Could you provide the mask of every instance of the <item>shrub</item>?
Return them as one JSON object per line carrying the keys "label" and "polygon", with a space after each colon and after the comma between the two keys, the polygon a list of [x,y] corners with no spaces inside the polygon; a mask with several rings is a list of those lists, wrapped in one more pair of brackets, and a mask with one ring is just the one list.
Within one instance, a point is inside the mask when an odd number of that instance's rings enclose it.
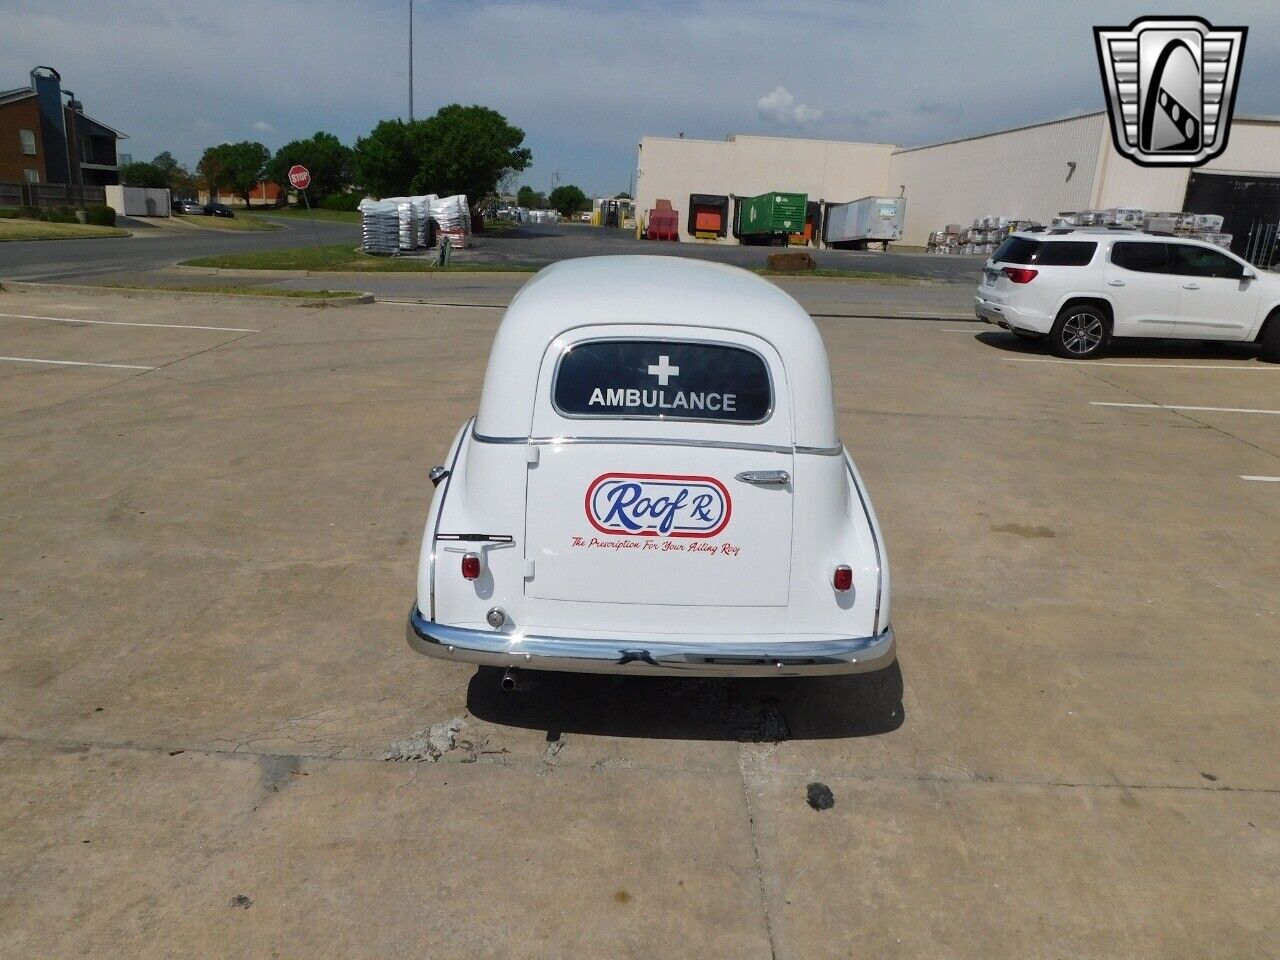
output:
{"label": "shrub", "polygon": [[24,206],[19,208],[16,216],[23,219],[39,220],[42,218],[40,209],[33,206]]}
{"label": "shrub", "polygon": [[19,217],[21,210],[17,208],[0,207],[0,219],[14,219]]}
{"label": "shrub", "polygon": [[331,194],[323,199],[319,205],[322,209],[338,211],[356,211],[364,195],[358,192]]}
{"label": "shrub", "polygon": [[66,206],[60,206],[52,208],[44,208],[39,218],[47,222],[58,223],[76,223],[77,220],[74,209]]}
{"label": "shrub", "polygon": [[112,207],[101,204],[88,205],[86,212],[86,222],[93,225],[104,226],[115,226],[116,220],[116,211]]}

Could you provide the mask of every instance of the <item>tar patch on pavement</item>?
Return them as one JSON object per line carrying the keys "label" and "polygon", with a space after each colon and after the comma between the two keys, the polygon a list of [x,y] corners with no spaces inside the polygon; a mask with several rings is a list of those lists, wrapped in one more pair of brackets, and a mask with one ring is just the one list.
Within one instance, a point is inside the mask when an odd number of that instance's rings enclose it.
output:
{"label": "tar patch on pavement", "polygon": [[807,790],[807,802],[810,807],[820,811],[832,808],[835,802],[833,793],[827,785],[819,782],[809,783]]}
{"label": "tar patch on pavement", "polygon": [[230,906],[234,908],[248,909],[253,903],[252,899],[242,894],[238,894],[231,899]]}

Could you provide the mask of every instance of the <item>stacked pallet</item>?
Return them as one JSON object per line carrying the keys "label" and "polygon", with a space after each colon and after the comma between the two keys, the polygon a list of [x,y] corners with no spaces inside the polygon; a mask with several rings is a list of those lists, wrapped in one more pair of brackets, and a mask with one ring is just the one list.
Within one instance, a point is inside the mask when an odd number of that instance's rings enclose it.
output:
{"label": "stacked pallet", "polygon": [[1015,231],[1040,226],[1037,221],[998,215],[989,215],[976,218],[967,229],[958,224],[948,224],[942,230],[931,233],[926,250],[930,253],[947,254],[984,254],[993,252],[1008,234]]}
{"label": "stacked pallet", "polygon": [[455,195],[437,199],[431,203],[431,217],[435,220],[442,240],[447,239],[454,248],[464,248],[470,245],[471,231],[471,219],[466,195]]}
{"label": "stacked pallet", "polygon": [[1138,229],[1193,238],[1225,248],[1230,247],[1234,235],[1222,232],[1224,219],[1222,215],[1179,212],[1163,212],[1147,211],[1137,208],[1108,208],[1064,212],[1053,218],[1052,225],[1056,227],[1091,226]]}
{"label": "stacked pallet", "polygon": [[396,204],[385,201],[377,201],[366,199],[360,202],[359,209],[361,216],[361,248],[363,252],[378,255],[393,255],[398,253],[400,248],[400,217]]}

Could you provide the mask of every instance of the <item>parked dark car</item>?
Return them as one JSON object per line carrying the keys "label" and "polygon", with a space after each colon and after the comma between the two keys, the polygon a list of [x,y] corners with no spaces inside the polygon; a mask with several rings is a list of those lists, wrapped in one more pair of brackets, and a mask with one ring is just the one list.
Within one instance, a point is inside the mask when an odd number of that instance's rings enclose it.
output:
{"label": "parked dark car", "polygon": [[235,215],[231,208],[221,203],[209,203],[203,206],[203,211],[205,215],[217,217],[233,218]]}
{"label": "parked dark car", "polygon": [[174,199],[171,204],[171,211],[173,214],[182,215],[190,214],[195,215],[204,215],[204,209],[200,203],[193,199],[188,198],[186,199]]}

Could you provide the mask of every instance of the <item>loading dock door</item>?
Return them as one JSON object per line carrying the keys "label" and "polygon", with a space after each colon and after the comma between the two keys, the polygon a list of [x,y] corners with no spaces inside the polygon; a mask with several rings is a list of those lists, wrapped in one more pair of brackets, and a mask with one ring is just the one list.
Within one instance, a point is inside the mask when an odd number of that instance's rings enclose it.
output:
{"label": "loading dock door", "polygon": [[1183,210],[1193,213],[1221,214],[1224,218],[1223,232],[1232,234],[1231,252],[1243,257],[1248,256],[1251,236],[1258,227],[1280,223],[1280,178],[1257,175],[1235,175],[1192,172],[1189,177]]}

